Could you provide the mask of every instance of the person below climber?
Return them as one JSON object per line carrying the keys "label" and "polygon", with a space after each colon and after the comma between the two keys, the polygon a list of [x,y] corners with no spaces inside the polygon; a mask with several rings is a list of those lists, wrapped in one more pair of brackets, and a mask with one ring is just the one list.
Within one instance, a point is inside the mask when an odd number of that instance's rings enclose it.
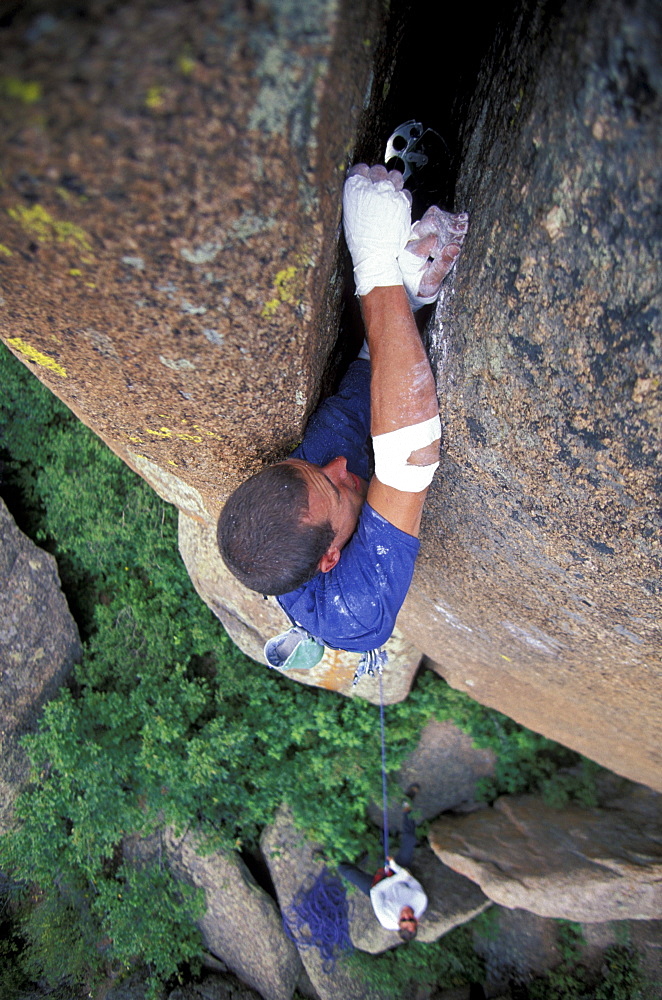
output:
{"label": "person below climber", "polygon": [[[405,800],[403,806],[399,849],[395,858],[388,857],[388,867],[381,868],[372,876],[350,862],[343,862],[338,865],[338,873],[365,894],[370,896],[374,912],[379,922],[386,930],[396,930],[404,941],[410,941],[416,936],[420,919],[427,907],[427,897],[421,885],[406,868],[411,863],[416,842],[416,829],[409,801]],[[418,786],[414,784],[407,794],[412,800],[418,790]]]}
{"label": "person below climber", "polygon": [[[218,547],[227,566],[244,585],[263,594],[277,595],[279,604],[306,639],[344,650],[366,653],[382,645],[390,636],[412,578],[423,504],[439,459],[440,425],[434,378],[411,309],[436,300],[442,281],[457,260],[468,224],[467,214],[450,215],[433,205],[418,223],[411,225],[411,197],[399,172],[360,163],[349,171],[343,194],[343,220],[367,337],[359,357],[350,366],[336,394],[324,401],[310,418],[302,443],[288,459],[256,473],[230,496],[218,520]],[[266,649],[271,665],[290,666],[288,649],[275,660]],[[369,437],[374,448],[375,474],[369,479]]]}

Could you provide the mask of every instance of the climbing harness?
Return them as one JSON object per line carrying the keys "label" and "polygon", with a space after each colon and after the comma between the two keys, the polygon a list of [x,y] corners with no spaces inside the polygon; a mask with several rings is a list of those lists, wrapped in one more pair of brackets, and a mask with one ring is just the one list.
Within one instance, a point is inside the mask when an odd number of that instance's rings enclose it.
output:
{"label": "climbing harness", "polygon": [[315,947],[319,950],[325,974],[333,972],[336,960],[340,952],[352,949],[349,927],[349,909],[344,888],[340,879],[324,868],[316,878],[309,877],[293,898],[292,904],[283,915],[283,924],[285,932],[298,949]]}
{"label": "climbing harness", "polygon": [[353,682],[352,687],[356,685],[361,677],[366,676],[374,677],[375,673],[379,676],[380,711],[381,766],[382,776],[383,846],[385,862],[384,866],[388,868],[389,848],[389,838],[386,761],[385,722],[383,687],[383,669],[388,661],[388,653],[382,649],[374,649],[362,654]]}

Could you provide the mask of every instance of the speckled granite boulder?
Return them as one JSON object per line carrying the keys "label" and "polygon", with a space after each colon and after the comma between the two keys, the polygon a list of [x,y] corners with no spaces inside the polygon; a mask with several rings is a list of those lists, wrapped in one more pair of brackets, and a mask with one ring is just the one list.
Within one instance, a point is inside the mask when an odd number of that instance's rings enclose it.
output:
{"label": "speckled granite boulder", "polygon": [[662,678],[659,546],[659,464],[662,439],[658,199],[661,149],[662,16],[656,0],[580,0],[557,9],[543,3],[513,4],[489,59],[482,64],[478,88],[461,113],[465,125],[456,207],[471,212],[471,225],[461,259],[437,313],[430,339],[448,450],[427,501],[422,533],[424,555],[399,624],[454,687],[634,780],[662,789]]}
{"label": "speckled granite boulder", "polygon": [[561,959],[558,943],[558,923],[554,919],[541,917],[529,911],[496,906],[490,913],[492,924],[488,935],[473,934],[474,947],[478,955],[484,960],[486,969],[485,981],[489,986],[489,995],[493,996],[497,990],[509,995],[509,983],[526,981],[533,975],[541,975],[558,964]]}
{"label": "speckled granite boulder", "polygon": [[198,854],[194,839],[189,835],[179,839],[168,829],[165,834],[165,842],[171,868],[177,876],[204,890],[206,899],[206,911],[199,923],[206,949],[223,961],[228,968],[266,1000],[291,1000],[301,969],[301,964],[295,948],[284,933],[281,918],[274,901],[259,887],[238,855],[218,852],[208,855]]}
{"label": "speckled granite boulder", "polygon": [[[470,737],[450,720],[440,722],[432,718],[422,731],[417,746],[408,756],[392,782],[388,814],[390,830],[396,831],[400,829],[402,811],[401,806],[403,796],[412,784],[416,783],[420,786],[415,798],[415,814],[418,820],[431,819],[448,810],[469,811],[481,805],[477,800],[477,786],[481,778],[490,777],[494,772],[495,756],[492,751],[475,747]],[[373,803],[370,809],[370,817],[375,826],[382,827],[382,804]]]}
{"label": "speckled granite boulder", "polygon": [[[662,376],[659,281],[660,7],[654,0],[588,0],[557,6],[523,0],[507,6],[475,86],[460,98],[453,118],[463,120],[455,208],[471,212],[471,227],[461,260],[440,304],[430,338],[448,449],[429,495],[422,527],[422,554],[398,627],[453,686],[633,779],[662,790],[659,535],[660,380]],[[371,0],[238,4],[201,0],[193,18],[184,0],[157,7],[146,0],[120,6],[101,0],[87,13],[63,10],[50,23],[25,21],[27,6],[0,27],[0,156],[6,181],[0,188],[0,258],[3,304],[0,335],[15,353],[160,493],[190,515],[210,524],[233,485],[298,442],[338,328],[340,289],[337,240],[343,168],[353,154],[374,71],[373,123],[383,112],[392,48],[379,64],[382,7]],[[459,74],[439,61],[430,69],[445,103]]]}
{"label": "speckled granite boulder", "polygon": [[262,1000],[261,995],[230,976],[211,975],[206,977],[200,982],[176,988],[168,994],[168,1000]]}
{"label": "speckled granite boulder", "polygon": [[428,842],[438,857],[457,872],[477,882],[488,897],[503,906],[528,910],[540,916],[594,923],[620,919],[656,919],[662,911],[662,847],[659,834],[659,811],[655,821],[629,809],[584,809],[576,806],[554,809],[535,796],[500,797],[492,808],[461,817],[445,816],[432,823]]}
{"label": "speckled granite boulder", "polygon": [[0,27],[0,79],[0,120],[0,153],[5,181],[0,188],[0,231],[3,308],[0,336],[19,357],[161,495],[196,517],[212,518],[243,472],[291,449],[299,438],[335,336],[333,313],[341,290],[335,273],[343,171],[370,81],[373,42],[377,41],[380,12],[378,3],[323,0],[238,4],[229,0],[198,0],[194,16],[187,0],[157,4],[144,0],[118,5],[102,0],[89,9],[58,8],[46,23],[27,3]]}
{"label": "speckled granite boulder", "polygon": [[43,704],[57,692],[81,654],[78,630],[61,589],[55,559],[37,546],[19,530],[3,501],[0,498],[0,833],[5,832],[11,822],[13,802],[28,774],[28,760],[19,743],[20,737],[34,728]]}

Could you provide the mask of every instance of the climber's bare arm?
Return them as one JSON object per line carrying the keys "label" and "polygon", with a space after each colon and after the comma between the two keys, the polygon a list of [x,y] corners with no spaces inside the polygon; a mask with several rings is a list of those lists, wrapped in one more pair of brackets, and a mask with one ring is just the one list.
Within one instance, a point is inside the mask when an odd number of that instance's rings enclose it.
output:
{"label": "climber's bare arm", "polygon": [[[360,299],[371,357],[371,434],[375,436],[425,421],[439,413],[435,383],[403,285],[377,287]],[[383,484],[374,476],[370,483],[367,498],[369,504],[392,524],[409,534],[418,536],[422,511],[428,488],[416,493],[405,492]],[[431,444],[412,453],[409,459],[410,464],[426,466],[437,462],[439,457],[439,438]]]}
{"label": "climber's bare arm", "polygon": [[371,430],[375,455],[375,475],[369,486],[367,500],[374,509],[402,531],[418,536],[423,505],[439,457],[440,429],[434,378],[411,311],[436,298],[442,281],[454,265],[467,230],[468,218],[465,214],[451,215],[433,206],[417,224],[411,226],[411,196],[403,187],[403,176],[397,171],[388,172],[383,165],[358,164],[349,171],[343,194],[343,223],[347,244],[351,254],[357,293],[360,297],[371,361]]}

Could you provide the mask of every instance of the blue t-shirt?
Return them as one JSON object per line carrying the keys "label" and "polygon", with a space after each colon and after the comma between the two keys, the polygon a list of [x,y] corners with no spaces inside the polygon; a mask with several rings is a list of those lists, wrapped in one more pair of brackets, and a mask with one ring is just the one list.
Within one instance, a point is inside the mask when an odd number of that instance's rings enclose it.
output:
{"label": "blue t-shirt", "polygon": [[[418,539],[398,529],[370,507],[366,502],[363,506],[356,530],[342,551],[338,564],[328,573],[318,573],[309,581],[296,590],[280,596],[278,600],[291,618],[328,646],[355,652],[365,652],[380,646],[391,636],[397,615],[408,592],[419,547]],[[339,455],[345,456],[350,471],[366,480],[370,478],[370,362],[362,359],[353,362],[343,380],[337,394],[324,401],[309,420],[302,443],[290,456],[323,466]]]}

